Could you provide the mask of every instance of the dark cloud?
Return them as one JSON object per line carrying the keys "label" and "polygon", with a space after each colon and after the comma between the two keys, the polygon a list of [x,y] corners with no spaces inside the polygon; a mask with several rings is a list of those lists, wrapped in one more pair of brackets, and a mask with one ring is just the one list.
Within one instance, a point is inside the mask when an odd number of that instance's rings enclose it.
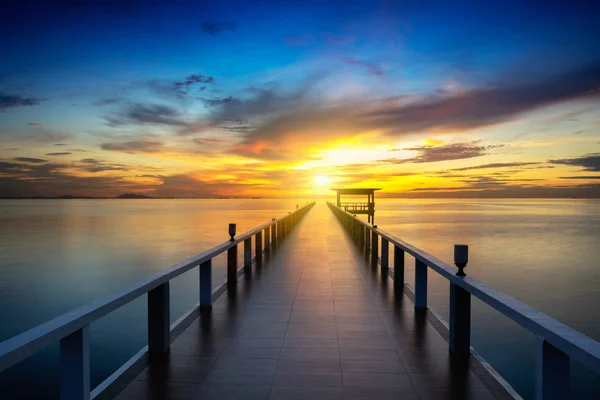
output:
{"label": "dark cloud", "polygon": [[50,153],[46,153],[46,155],[51,156],[57,156],[68,155],[73,154],[70,152],[54,152]]}
{"label": "dark cloud", "polygon": [[184,81],[175,83],[176,86],[190,86],[197,83],[207,84],[210,83],[214,83],[215,79],[214,77],[210,76],[206,76],[199,74],[192,74],[187,77]]}
{"label": "dark cloud", "polygon": [[11,163],[9,162],[0,161],[0,173],[12,172],[21,168],[22,164]]}
{"label": "dark cloud", "polygon": [[68,144],[64,143],[58,143],[54,144],[54,146],[65,146]]}
{"label": "dark cloud", "polygon": [[232,22],[203,22],[201,25],[202,30],[210,35],[215,36],[225,31],[229,31],[237,29],[237,24]]}
{"label": "dark cloud", "polygon": [[593,154],[588,154],[581,157],[565,159],[549,160],[548,162],[552,164],[565,165],[573,166],[582,167],[584,171],[600,172],[600,153],[595,153]]}
{"label": "dark cloud", "polygon": [[158,152],[163,151],[165,147],[163,143],[159,141],[147,140],[136,140],[132,141],[117,143],[107,143],[100,145],[103,150],[124,152],[132,154],[133,153],[154,153]]}
{"label": "dark cloud", "polygon": [[181,126],[187,125],[181,118],[180,112],[166,105],[154,104],[132,103],[127,105],[114,116],[105,117],[109,126],[117,126],[129,124],[143,124],[158,125]]}
{"label": "dark cloud", "polygon": [[589,180],[600,179],[600,175],[589,175],[587,176],[564,176],[559,178],[562,179],[566,179],[585,180]]}
{"label": "dark cloud", "polygon": [[381,78],[385,76],[385,72],[381,66],[376,63],[357,59],[349,57],[342,60],[345,64],[359,67],[365,71],[369,75]]}
{"label": "dark cloud", "polygon": [[200,98],[200,99],[206,106],[213,107],[219,106],[224,104],[235,103],[240,103],[240,100],[232,96],[228,96],[230,97],[220,98],[212,98],[214,99],[206,98]]}
{"label": "dark cloud", "polygon": [[493,163],[481,165],[467,167],[451,169],[451,171],[462,171],[482,169],[501,168],[519,167],[524,166],[537,165],[542,164],[539,162],[512,162],[508,163]]}
{"label": "dark cloud", "polygon": [[426,198],[430,197],[447,198],[571,198],[575,197],[582,198],[600,198],[600,184],[587,184],[571,186],[540,186],[504,185],[500,184],[495,187],[475,187],[468,185],[450,188],[446,187],[429,187],[415,188],[405,193],[395,193],[400,197],[413,197]]}
{"label": "dark cloud", "polygon": [[[125,180],[119,177],[79,177],[70,175],[63,171],[70,165],[60,164],[27,165],[23,164],[10,169],[11,176],[0,176],[0,191],[3,197],[25,197],[70,195],[81,196],[112,196],[134,189],[142,190],[147,188]],[[3,165],[0,161],[0,171]]]}
{"label": "dark cloud", "polygon": [[308,34],[302,34],[300,35],[287,37],[283,38],[283,41],[286,45],[291,46],[297,46],[301,47],[310,45],[316,42],[316,38],[314,35]]}
{"label": "dark cloud", "polygon": [[92,105],[99,106],[105,106],[117,104],[121,102],[121,99],[117,98],[104,98],[106,99],[101,99],[92,103]]}
{"label": "dark cloud", "polygon": [[421,131],[432,129],[470,129],[503,122],[521,113],[556,102],[589,96],[598,96],[598,94],[590,91],[600,81],[600,63],[585,66],[540,82],[518,84],[508,84],[502,87],[466,91],[449,96],[436,96],[408,105],[395,105],[380,108],[362,115],[381,127],[386,127],[393,133]]}
{"label": "dark cloud", "polygon": [[47,160],[38,158],[24,157],[15,157],[14,160],[30,163],[45,163],[49,161]]}
{"label": "dark cloud", "polygon": [[4,111],[10,108],[20,107],[35,106],[40,104],[43,100],[38,98],[30,97],[25,97],[21,95],[13,94],[8,94],[0,91],[0,111]]}
{"label": "dark cloud", "polygon": [[131,169],[126,166],[121,164],[111,164],[99,159],[91,158],[84,158],[79,161],[87,165],[81,167],[85,170],[93,173],[107,171],[127,171]]}
{"label": "dark cloud", "polygon": [[240,155],[256,157],[267,154],[280,152],[289,147],[289,142],[295,140],[311,141],[316,140],[323,142],[371,131],[378,131],[391,136],[413,135],[417,133],[431,131],[465,131],[508,121],[521,114],[553,103],[575,99],[599,97],[599,93],[589,90],[595,87],[600,79],[600,62],[574,69],[547,79],[525,82],[507,79],[509,83],[485,86],[481,88],[441,95],[437,94],[427,97],[357,100],[331,105],[315,102],[309,94],[315,82],[305,84],[296,92],[281,94],[272,89],[264,91],[247,100],[243,99],[240,103],[228,104],[217,107],[210,118],[215,122],[220,123],[238,118],[246,119],[257,125],[255,129],[248,131],[245,138],[234,151]]}
{"label": "dark cloud", "polygon": [[3,150],[8,151],[16,151],[20,149],[16,148],[6,148]]}
{"label": "dark cloud", "polygon": [[230,141],[225,139],[213,138],[197,138],[192,140],[198,144],[222,144],[229,143]]}
{"label": "dark cloud", "polygon": [[39,127],[43,126],[43,125],[39,123],[35,123],[29,122],[26,124],[29,126]]}
{"label": "dark cloud", "polygon": [[488,150],[500,146],[494,145],[481,145],[479,141],[468,143],[458,143],[439,146],[421,146],[403,149],[420,153],[416,157],[405,159],[391,158],[378,161],[382,162],[397,164],[412,163],[425,163],[465,159],[479,157],[488,154]]}

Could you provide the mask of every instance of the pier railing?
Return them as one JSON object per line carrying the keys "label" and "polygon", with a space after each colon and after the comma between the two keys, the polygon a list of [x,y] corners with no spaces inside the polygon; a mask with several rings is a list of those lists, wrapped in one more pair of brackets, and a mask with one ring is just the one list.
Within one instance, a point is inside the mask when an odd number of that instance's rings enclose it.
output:
{"label": "pier railing", "polygon": [[356,212],[360,211],[369,212],[374,208],[374,203],[360,202],[342,202],[344,203],[340,203],[340,208],[346,211],[351,212]]}
{"label": "pier railing", "polygon": [[[58,317],[0,343],[0,373],[53,343],[60,342],[60,391],[62,400],[87,399],[96,397],[126,369],[122,367],[92,391],[90,389],[90,352],[89,329],[90,324],[141,296],[148,294],[148,346],[134,357],[138,359],[147,352],[150,358],[165,355],[170,347],[171,326],[170,321],[170,305],[169,284],[171,280],[195,268],[199,268],[199,302],[197,306],[201,309],[211,308],[214,300],[227,290],[235,290],[239,276],[252,267],[254,261],[261,258],[264,253],[272,248],[290,232],[307,212],[315,205],[313,201],[278,219],[274,219],[236,237],[236,224],[230,224],[229,231],[231,239],[215,247],[154,274],[108,296]],[[212,259],[227,251],[227,281],[212,290]],[[242,267],[238,266],[238,246],[243,243],[244,259]],[[126,365],[137,361],[132,359]],[[254,257],[252,242],[254,237]]]}
{"label": "pier railing", "polygon": [[[455,263],[458,269],[414,246],[378,228],[337,207],[331,203],[327,204],[358,245],[363,247],[370,256],[373,264],[381,266],[383,273],[392,277],[396,289],[404,288],[404,267],[405,253],[411,254],[415,260],[414,305],[416,309],[427,309],[427,280],[429,267],[450,282],[450,293],[449,350],[459,356],[468,356],[471,352],[470,340],[471,312],[471,294],[519,324],[537,336],[536,399],[569,399],[570,359],[576,361],[588,367],[596,373],[600,373],[600,343],[496,289],[464,274],[463,270],[468,261],[468,249],[466,245],[455,245]],[[390,243],[393,247],[393,260],[390,264]]]}

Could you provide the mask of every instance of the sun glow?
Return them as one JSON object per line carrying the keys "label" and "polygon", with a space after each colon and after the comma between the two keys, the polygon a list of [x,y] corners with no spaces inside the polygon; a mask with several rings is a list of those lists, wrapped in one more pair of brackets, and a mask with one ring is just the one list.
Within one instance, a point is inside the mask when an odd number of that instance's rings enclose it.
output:
{"label": "sun glow", "polygon": [[324,175],[316,175],[314,179],[314,183],[319,187],[324,187],[328,186],[331,182],[331,179],[328,177]]}

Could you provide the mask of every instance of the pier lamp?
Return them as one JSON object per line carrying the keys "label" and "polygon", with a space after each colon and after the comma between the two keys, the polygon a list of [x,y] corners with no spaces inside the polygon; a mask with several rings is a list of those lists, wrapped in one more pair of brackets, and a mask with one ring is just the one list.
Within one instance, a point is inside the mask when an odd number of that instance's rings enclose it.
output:
{"label": "pier lamp", "polygon": [[466,266],[468,262],[468,245],[460,244],[454,244],[454,262],[456,266],[457,266],[459,270],[456,274],[458,276],[466,276],[463,270]]}
{"label": "pier lamp", "polygon": [[236,224],[234,223],[230,223],[229,226],[229,231],[228,229],[229,234],[231,237],[230,241],[234,241],[234,237],[236,234]]}

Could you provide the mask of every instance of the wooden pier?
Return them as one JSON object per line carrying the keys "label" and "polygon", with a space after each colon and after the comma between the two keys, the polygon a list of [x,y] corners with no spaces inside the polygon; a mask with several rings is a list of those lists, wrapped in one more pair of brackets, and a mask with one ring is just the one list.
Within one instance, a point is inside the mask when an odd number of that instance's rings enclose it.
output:
{"label": "wooden pier", "polygon": [[[113,295],[51,321],[0,344],[0,372],[51,343],[61,341],[61,394],[63,399],[372,399],[508,399],[518,397],[470,347],[470,295],[476,296],[540,337],[538,380],[538,396],[543,399],[568,398],[569,362],[572,358],[600,372],[600,344],[517,301],[469,277],[457,276],[457,269],[330,204],[309,205],[239,236],[230,230],[233,239]],[[89,352],[88,325],[96,319],[148,292],[148,346],[93,391],[89,386]],[[199,269],[200,300],[198,306],[169,327],[169,280],[195,268]],[[437,272],[451,281],[451,320],[448,325],[427,308],[427,269]],[[212,257],[228,252],[228,281],[212,290]],[[404,281],[405,254],[415,257],[416,279],[413,287]],[[455,261],[463,267],[467,260],[466,247],[458,246]],[[237,247],[243,243],[244,265],[237,265]]]}

